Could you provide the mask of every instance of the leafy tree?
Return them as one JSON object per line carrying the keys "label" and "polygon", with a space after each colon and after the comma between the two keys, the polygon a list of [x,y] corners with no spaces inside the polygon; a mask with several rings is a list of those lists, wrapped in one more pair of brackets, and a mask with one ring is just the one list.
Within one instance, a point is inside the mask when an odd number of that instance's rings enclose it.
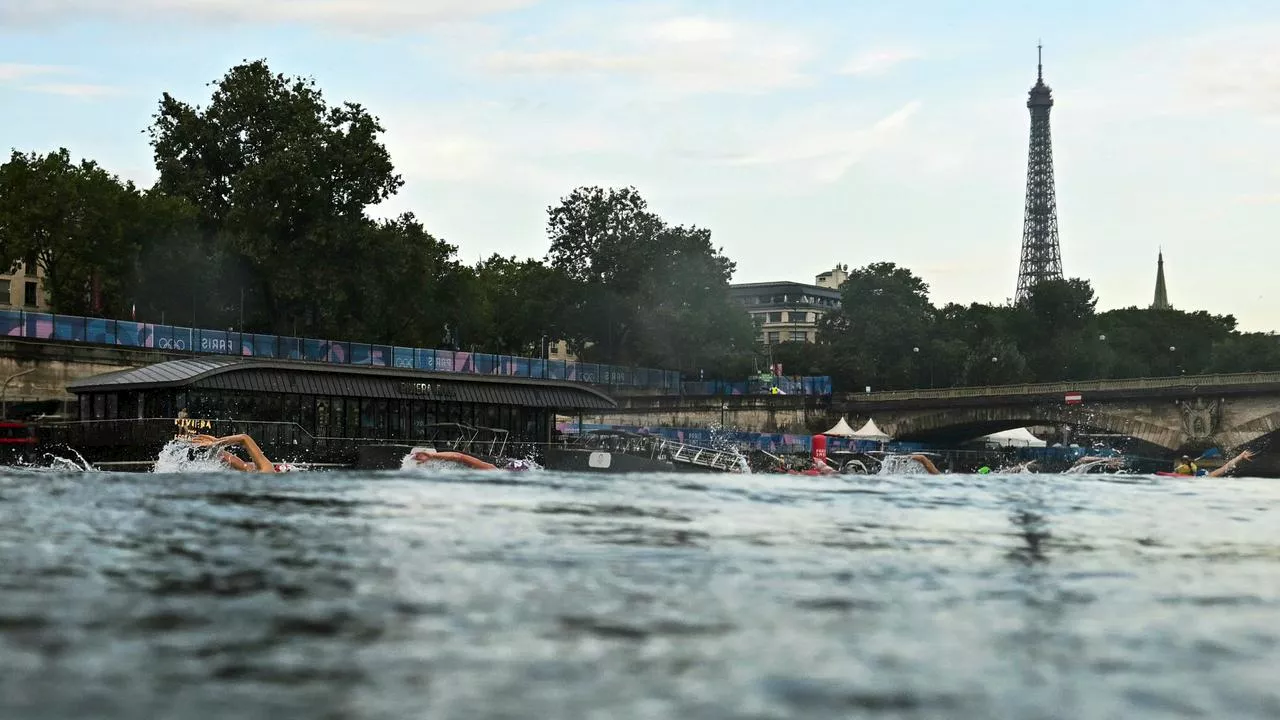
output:
{"label": "leafy tree", "polygon": [[125,297],[132,282],[136,245],[128,233],[139,213],[139,195],[132,183],[124,183],[89,159],[74,164],[65,148],[45,155],[13,152],[8,162],[0,166],[0,264],[14,269],[18,263],[32,259],[43,273],[48,300],[57,312],[85,314],[98,311],[121,312],[127,307]]}
{"label": "leafy tree", "polygon": [[477,265],[475,271],[483,296],[488,319],[484,347],[491,352],[541,357],[545,350],[545,344],[566,338],[573,315],[576,311],[577,287],[562,271],[532,259],[520,260],[495,255]]}
{"label": "leafy tree", "polygon": [[712,246],[710,231],[700,228],[666,226],[656,235],[652,252],[656,257],[637,298],[640,302],[636,309],[640,344],[633,356],[635,362],[650,365],[661,365],[690,371],[716,367],[751,352],[755,334],[749,315],[729,294],[728,287],[735,265]]}
{"label": "leafy tree", "polygon": [[345,323],[345,335],[352,337],[362,337],[372,342],[403,345],[437,345],[451,316],[457,274],[469,272],[453,259],[457,248],[432,236],[410,212],[395,218],[365,225],[358,238],[361,251],[353,257],[353,262],[331,289],[335,300],[348,309],[349,318]]}
{"label": "leafy tree", "polygon": [[141,194],[137,212],[129,233],[139,244],[136,271],[137,283],[131,301],[136,304],[138,320],[198,325],[203,316],[205,323],[212,319],[203,309],[203,299],[216,294],[220,279],[211,269],[218,267],[218,260],[201,240],[202,236],[197,226],[197,210],[183,198],[171,197],[153,188]]}
{"label": "leafy tree", "polygon": [[881,262],[852,270],[842,288],[842,307],[824,316],[819,333],[821,340],[832,345],[833,379],[852,387],[870,386],[882,389],[906,387],[912,384],[915,351],[929,336],[933,310],[928,299],[928,286],[910,271],[893,263]]}
{"label": "leafy tree", "polygon": [[984,341],[974,348],[968,356],[961,372],[959,385],[995,385],[1027,382],[1034,379],[1025,357],[1015,342],[1005,338],[991,338]]}
{"label": "leafy tree", "polygon": [[208,107],[192,106],[164,93],[150,130],[161,190],[195,205],[210,257],[222,259],[222,294],[210,304],[225,310],[241,305],[240,294],[251,307],[242,308],[251,327],[289,333],[300,324],[300,332],[340,334],[350,320],[348,270],[360,262],[369,228],[365,210],[391,196],[402,184],[379,137],[384,128],[361,106],[352,102],[330,107],[313,80],[272,73],[264,60],[238,64],[216,83]]}
{"label": "leafy tree", "polygon": [[578,187],[548,211],[549,264],[579,286],[579,309],[569,333],[587,358],[604,362],[656,365],[691,370],[722,364],[749,352],[753,337],[749,316],[728,294],[728,283],[735,267],[712,243],[708,229],[670,225],[649,210],[646,202],[634,188],[610,189]]}
{"label": "leafy tree", "polygon": [[1021,347],[1026,349],[1027,360],[1033,375],[1040,381],[1053,381],[1092,375],[1099,361],[1088,351],[1095,345],[1087,341],[1085,333],[1094,316],[1097,301],[1089,281],[1074,278],[1062,280],[1049,280],[1038,283],[1032,288],[1024,302],[1018,307],[1023,325],[1015,336]]}
{"label": "leafy tree", "polygon": [[660,259],[653,241],[665,225],[660,218],[648,210],[648,204],[634,187],[620,188],[581,187],[574,190],[557,205],[548,208],[548,235],[551,242],[548,257],[550,264],[578,282],[608,286],[623,296],[633,294]]}

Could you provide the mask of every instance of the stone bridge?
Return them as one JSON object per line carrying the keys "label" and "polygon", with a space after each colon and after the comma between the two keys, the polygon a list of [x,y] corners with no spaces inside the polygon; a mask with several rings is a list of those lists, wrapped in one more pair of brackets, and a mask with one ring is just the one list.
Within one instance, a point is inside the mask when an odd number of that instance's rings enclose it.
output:
{"label": "stone bridge", "polygon": [[[1245,373],[1039,384],[904,391],[844,395],[833,401],[833,413],[849,416],[851,423],[874,417],[879,425],[897,439],[930,442],[955,442],[1006,429],[1036,425],[1059,425],[1128,437],[1167,452],[1200,450],[1214,446],[1230,451],[1239,448],[1262,449],[1280,427],[1280,373]],[[1068,396],[1079,396],[1079,402],[1068,402]]]}
{"label": "stone bridge", "polygon": [[[941,444],[957,442],[1015,427],[1053,425],[1126,436],[1165,454],[1180,451],[1198,451],[1214,445],[1229,451],[1239,448],[1263,449],[1280,427],[1280,372],[1185,376],[845,394],[826,399],[789,396],[715,397],[622,397],[618,411],[584,420],[612,424],[642,424],[699,427],[718,425],[750,431],[803,433],[821,431],[844,415],[856,427],[870,417],[897,439]],[[1080,403],[1067,403],[1068,395],[1080,395]]]}

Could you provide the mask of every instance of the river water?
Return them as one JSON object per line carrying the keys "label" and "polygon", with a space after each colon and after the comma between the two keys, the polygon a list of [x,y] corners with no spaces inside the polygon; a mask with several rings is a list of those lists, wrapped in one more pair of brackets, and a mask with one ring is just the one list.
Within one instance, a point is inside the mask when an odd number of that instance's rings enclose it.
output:
{"label": "river water", "polygon": [[216,474],[150,475],[6,471],[0,477],[0,718],[25,718],[460,718],[1280,718],[1280,482],[1271,480],[1024,475],[840,478],[687,475],[581,476],[546,473],[301,473],[270,477]]}

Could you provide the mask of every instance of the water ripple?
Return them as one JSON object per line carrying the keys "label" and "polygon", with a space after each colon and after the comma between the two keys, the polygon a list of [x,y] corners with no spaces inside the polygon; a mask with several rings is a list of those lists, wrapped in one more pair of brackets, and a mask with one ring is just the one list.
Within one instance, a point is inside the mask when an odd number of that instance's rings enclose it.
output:
{"label": "water ripple", "polygon": [[542,473],[304,473],[268,479],[215,473],[154,475],[0,471],[0,718],[467,718],[884,718],[1279,717],[1280,617],[1280,484],[1261,480],[1170,482],[1151,477],[962,476],[881,478],[699,475],[601,476]]}

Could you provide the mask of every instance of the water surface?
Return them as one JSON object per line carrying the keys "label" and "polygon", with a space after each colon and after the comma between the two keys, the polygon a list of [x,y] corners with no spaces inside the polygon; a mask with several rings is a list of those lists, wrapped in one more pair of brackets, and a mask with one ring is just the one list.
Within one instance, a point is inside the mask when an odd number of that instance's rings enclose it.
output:
{"label": "water surface", "polygon": [[689,475],[581,476],[550,473],[302,473],[271,477],[218,474],[150,475],[8,471],[0,476],[0,718],[792,718],[1280,718],[1280,528],[1280,481],[1036,475],[842,478]]}

